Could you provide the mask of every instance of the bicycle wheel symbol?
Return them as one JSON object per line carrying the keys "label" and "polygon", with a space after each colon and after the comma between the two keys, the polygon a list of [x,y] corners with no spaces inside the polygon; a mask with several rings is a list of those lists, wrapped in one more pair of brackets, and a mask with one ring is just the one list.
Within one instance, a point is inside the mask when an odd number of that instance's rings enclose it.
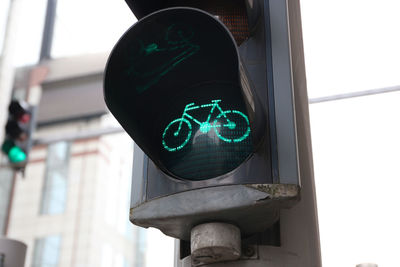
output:
{"label": "bicycle wheel symbol", "polygon": [[192,132],[192,126],[188,120],[184,118],[180,118],[175,120],[168,124],[163,133],[162,138],[162,143],[164,148],[170,152],[174,152],[183,148],[188,142],[191,136]]}
{"label": "bicycle wheel symbol", "polygon": [[249,121],[246,115],[241,112],[237,110],[228,110],[221,113],[217,116],[214,122],[213,126],[218,137],[222,140],[229,143],[239,143],[245,140],[249,136],[250,132],[250,128]]}

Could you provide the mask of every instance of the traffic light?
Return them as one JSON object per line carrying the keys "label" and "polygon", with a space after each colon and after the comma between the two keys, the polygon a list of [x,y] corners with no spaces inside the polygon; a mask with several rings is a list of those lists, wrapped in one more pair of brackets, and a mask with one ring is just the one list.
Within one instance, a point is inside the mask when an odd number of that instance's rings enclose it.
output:
{"label": "traffic light", "polygon": [[3,153],[8,157],[10,164],[13,168],[18,170],[24,168],[26,164],[28,159],[28,155],[31,145],[32,139],[32,135],[34,128],[34,118],[35,108],[29,105],[25,102],[20,100],[12,100],[8,108],[8,119],[5,128],[5,139],[3,143],[1,148]]}
{"label": "traffic light", "polygon": [[289,43],[274,43],[276,37],[271,30],[269,1],[230,1],[127,1],[128,5],[140,20],[122,36],[111,52],[105,71],[104,84],[104,98],[109,109],[140,149],[136,149],[132,189],[131,222],[141,226],[158,228],[168,235],[188,241],[192,227],[205,222],[227,222],[237,225],[245,236],[264,231],[279,219],[279,210],[283,207],[289,207],[298,201],[300,193],[294,105],[290,60],[282,64],[280,55],[272,53],[272,46],[279,52],[288,47]]}
{"label": "traffic light", "polygon": [[186,8],[174,8],[158,12],[140,21],[122,37],[111,55],[107,66],[105,82],[105,93],[106,101],[111,111],[135,141],[163,171],[177,178],[192,180],[203,180],[219,176],[231,171],[248,158],[253,150],[261,141],[261,134],[255,134],[265,130],[265,122],[264,115],[255,97],[245,73],[240,70],[240,61],[235,42],[229,32],[221,22],[201,10]]}

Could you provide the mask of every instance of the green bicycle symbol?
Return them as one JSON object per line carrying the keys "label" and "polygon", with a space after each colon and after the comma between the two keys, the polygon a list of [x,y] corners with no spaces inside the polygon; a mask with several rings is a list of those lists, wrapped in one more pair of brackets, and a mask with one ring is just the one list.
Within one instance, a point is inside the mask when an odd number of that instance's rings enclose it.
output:
{"label": "green bicycle symbol", "polygon": [[[192,125],[190,120],[196,124],[199,124],[201,133],[207,133],[213,129],[218,137],[222,140],[228,143],[238,143],[243,141],[250,135],[250,129],[248,117],[243,113],[237,110],[228,110],[224,111],[218,104],[222,100],[212,100],[211,103],[196,106],[194,102],[186,105],[183,112],[182,117],[174,120],[167,125],[162,136],[162,145],[167,151],[174,152],[183,148],[190,140],[192,133]],[[210,108],[210,110],[206,122],[201,122],[187,112],[203,108]],[[220,111],[213,122],[210,122],[212,115],[216,111]]]}

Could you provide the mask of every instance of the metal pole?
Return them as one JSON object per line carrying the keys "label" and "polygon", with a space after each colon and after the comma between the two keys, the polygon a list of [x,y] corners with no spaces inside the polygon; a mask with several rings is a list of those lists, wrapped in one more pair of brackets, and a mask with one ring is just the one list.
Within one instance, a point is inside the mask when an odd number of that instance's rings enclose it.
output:
{"label": "metal pole", "polygon": [[209,264],[218,262],[238,260],[241,255],[241,236],[240,229],[234,225],[225,223],[207,223],[198,225],[191,230],[191,248],[192,266],[199,266],[203,264]]}
{"label": "metal pole", "polygon": [[10,0],[9,10],[6,23],[3,47],[0,58],[0,142],[2,142],[4,138],[4,127],[7,117],[8,112],[7,111],[8,106],[11,96],[14,78],[14,72],[15,72],[13,64],[14,64],[13,60],[15,52],[16,32],[19,16],[20,11],[23,7],[20,0]]}
{"label": "metal pole", "polygon": [[57,0],[48,0],[47,4],[46,15],[43,34],[42,41],[40,56],[40,62],[44,60],[52,58],[51,57],[51,51],[53,38],[55,21],[56,17],[57,4]]}
{"label": "metal pole", "polygon": [[2,253],[0,253],[0,267],[5,267],[4,264],[5,259],[5,255]]}
{"label": "metal pole", "polygon": [[356,92],[327,96],[309,99],[309,104],[312,104],[324,102],[333,101],[351,98],[366,96],[380,94],[385,93],[389,93],[393,92],[400,91],[400,86],[394,86],[392,87],[388,87],[376,89],[367,90]]}
{"label": "metal pole", "polygon": [[12,206],[14,197],[15,187],[17,176],[17,172],[14,171],[13,174],[12,181],[12,185],[11,185],[9,198],[8,200],[7,213],[4,230],[4,235],[7,236],[9,229],[11,214]]}
{"label": "metal pole", "polygon": [[[242,256],[239,260],[229,262],[206,264],[201,266],[218,267],[280,267],[285,266],[308,267],[318,267],[322,266],[321,259],[317,212],[313,167],[309,111],[309,107],[306,84],[304,56],[302,38],[302,33],[299,0],[289,0],[285,1],[277,0],[269,0],[269,6],[272,13],[278,11],[279,13],[273,14],[275,19],[274,23],[282,23],[282,25],[287,23],[285,15],[287,16],[290,34],[290,45],[291,63],[293,75],[294,94],[296,113],[296,122],[298,138],[298,151],[300,164],[299,169],[301,180],[301,201],[289,210],[282,209],[280,212],[279,230],[280,236],[280,246],[264,245],[256,245],[246,253],[243,249]],[[194,266],[190,255],[176,262],[176,267],[190,267]],[[176,255],[178,257],[179,250],[178,248]]]}

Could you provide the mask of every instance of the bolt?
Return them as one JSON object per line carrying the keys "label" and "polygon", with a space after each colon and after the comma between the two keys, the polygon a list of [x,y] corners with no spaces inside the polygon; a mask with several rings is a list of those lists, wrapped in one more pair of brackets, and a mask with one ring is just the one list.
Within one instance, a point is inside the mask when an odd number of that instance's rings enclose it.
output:
{"label": "bolt", "polygon": [[242,251],[244,256],[248,257],[252,257],[255,253],[255,250],[253,246],[245,246]]}

